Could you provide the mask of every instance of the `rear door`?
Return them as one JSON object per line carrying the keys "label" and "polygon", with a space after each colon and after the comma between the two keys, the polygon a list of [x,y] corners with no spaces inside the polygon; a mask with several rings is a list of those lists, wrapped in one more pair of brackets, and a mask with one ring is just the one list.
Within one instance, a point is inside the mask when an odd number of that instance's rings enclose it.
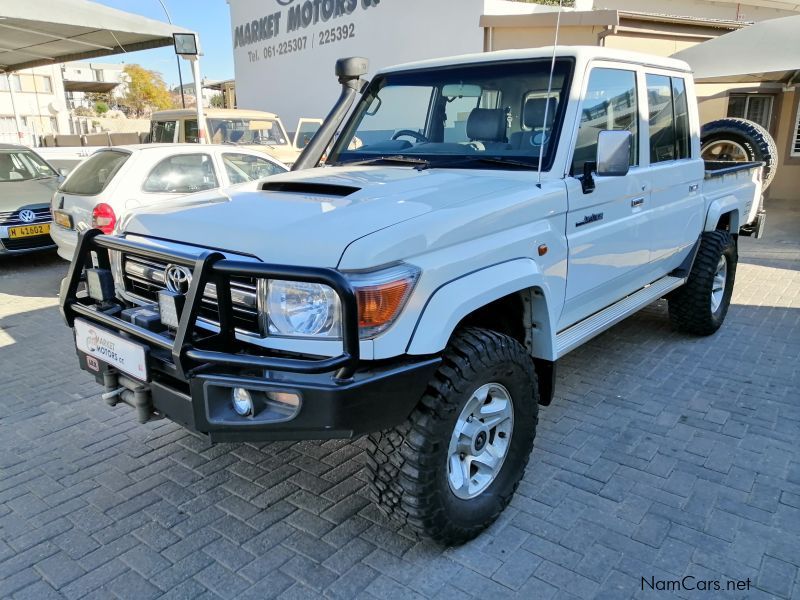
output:
{"label": "rear door", "polygon": [[692,156],[691,137],[692,119],[688,106],[688,96],[687,83],[683,74],[666,71],[648,70],[642,74],[647,91],[648,130],[644,140],[651,192],[651,259],[656,267],[667,273],[678,267],[689,248],[697,241],[697,232],[701,231],[704,214],[704,202],[702,194],[702,183],[704,176],[704,165],[702,159]]}
{"label": "rear door", "polygon": [[[636,70],[629,65],[603,62],[592,65],[582,95],[583,100],[573,147],[574,151],[570,177],[566,177],[569,205],[566,232],[569,248],[566,302],[559,324],[562,329],[606,307],[645,284],[650,260],[650,247],[647,211],[650,192],[646,174],[641,166],[642,95]],[[594,177],[595,189],[585,194],[580,181],[586,161],[595,161],[598,136],[601,130],[626,130],[633,134],[629,174],[621,177]]]}

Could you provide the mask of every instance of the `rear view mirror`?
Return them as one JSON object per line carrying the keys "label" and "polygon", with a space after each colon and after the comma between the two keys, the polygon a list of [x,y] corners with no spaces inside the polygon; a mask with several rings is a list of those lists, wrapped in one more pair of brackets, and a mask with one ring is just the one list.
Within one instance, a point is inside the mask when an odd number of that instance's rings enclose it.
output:
{"label": "rear view mirror", "polygon": [[449,98],[460,98],[464,97],[469,98],[479,98],[482,94],[482,89],[480,85],[468,84],[458,83],[460,84],[448,84],[443,86],[442,91],[442,96]]}
{"label": "rear view mirror", "polygon": [[599,134],[597,148],[597,160],[596,175],[601,176],[623,176],[628,173],[630,166],[630,156],[632,135],[630,131],[603,130]]}

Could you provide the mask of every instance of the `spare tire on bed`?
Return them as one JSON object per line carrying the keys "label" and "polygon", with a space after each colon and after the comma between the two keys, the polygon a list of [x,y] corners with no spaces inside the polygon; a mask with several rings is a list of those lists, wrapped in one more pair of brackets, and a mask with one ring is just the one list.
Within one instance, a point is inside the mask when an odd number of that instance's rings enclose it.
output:
{"label": "spare tire on bed", "polygon": [[738,118],[725,118],[712,121],[703,125],[701,129],[701,155],[704,160],[711,161],[726,161],[747,162],[758,161],[766,163],[763,170],[763,189],[767,189],[774,177],[778,163],[778,156],[777,147],[774,140],[767,130],[755,122]]}

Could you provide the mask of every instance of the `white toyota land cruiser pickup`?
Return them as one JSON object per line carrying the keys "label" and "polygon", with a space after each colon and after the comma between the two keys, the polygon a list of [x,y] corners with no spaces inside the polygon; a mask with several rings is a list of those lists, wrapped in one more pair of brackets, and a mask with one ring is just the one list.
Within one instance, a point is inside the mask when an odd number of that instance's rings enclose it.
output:
{"label": "white toyota land cruiser pickup", "polygon": [[[368,437],[372,495],[382,508],[424,535],[445,543],[460,543],[478,534],[504,510],[523,475],[535,436],[538,406],[552,401],[557,359],[651,302],[667,297],[672,325],[688,334],[710,335],[720,327],[728,310],[737,266],[737,237],[761,232],[761,163],[705,163],[700,157],[699,124],[690,67],[676,60],[599,48],[559,47],[480,54],[409,64],[381,71],[367,84],[365,59],[342,59],[336,63],[343,94],[291,173],[269,177],[258,192],[196,194],[175,205],[132,215],[117,237],[85,232],[62,288],[62,312],[75,331],[79,364],[106,387],[105,400],[134,405],[141,421],[166,417],[219,442]],[[356,135],[364,146],[348,149]],[[326,153],[327,166],[315,168]]]}

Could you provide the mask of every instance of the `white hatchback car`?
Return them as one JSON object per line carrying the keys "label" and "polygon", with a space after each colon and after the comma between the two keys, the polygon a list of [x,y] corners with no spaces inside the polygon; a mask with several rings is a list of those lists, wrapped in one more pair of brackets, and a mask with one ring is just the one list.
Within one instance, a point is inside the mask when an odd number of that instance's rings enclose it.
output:
{"label": "white hatchback car", "polygon": [[105,148],[97,151],[72,171],[53,196],[51,204],[54,223],[50,233],[57,245],[59,256],[71,261],[76,246],[79,232],[95,227],[106,233],[113,232],[117,223],[129,212],[138,208],[153,206],[192,193],[236,185],[252,184],[255,190],[256,180],[289,170],[286,166],[265,153],[226,145],[170,144],[145,144]]}

